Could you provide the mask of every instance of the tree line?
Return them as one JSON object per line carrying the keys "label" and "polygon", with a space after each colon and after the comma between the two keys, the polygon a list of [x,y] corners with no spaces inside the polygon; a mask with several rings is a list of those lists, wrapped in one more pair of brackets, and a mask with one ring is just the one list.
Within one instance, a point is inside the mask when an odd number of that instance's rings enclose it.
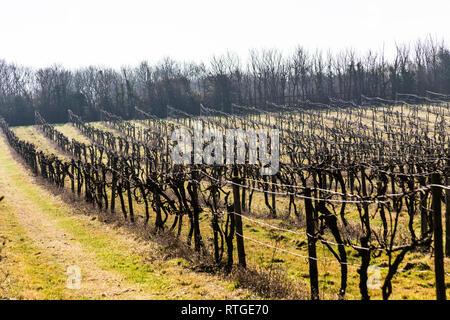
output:
{"label": "tree line", "polygon": [[167,57],[154,65],[144,61],[138,67],[124,67],[119,70],[104,67],[92,66],[71,70],[58,65],[45,68],[35,69],[0,60],[0,114],[12,125],[28,125],[34,123],[34,112],[38,111],[51,123],[67,122],[67,110],[71,109],[88,121],[99,120],[100,109],[116,114],[128,120],[137,116],[135,107],[161,117],[167,116],[167,104],[191,114],[200,114],[200,104],[229,113],[233,112],[233,104],[261,107],[267,103],[287,104],[303,100],[326,103],[332,98],[361,102],[361,95],[395,100],[399,93],[425,95],[427,91],[450,94],[450,49],[443,43],[429,38],[410,45],[397,45],[395,57],[388,60],[383,52],[370,51],[362,56],[352,49],[333,54],[320,51],[310,52],[299,46],[291,54],[284,54],[276,49],[251,50],[246,62],[233,53],[213,57],[209,63],[179,62]]}

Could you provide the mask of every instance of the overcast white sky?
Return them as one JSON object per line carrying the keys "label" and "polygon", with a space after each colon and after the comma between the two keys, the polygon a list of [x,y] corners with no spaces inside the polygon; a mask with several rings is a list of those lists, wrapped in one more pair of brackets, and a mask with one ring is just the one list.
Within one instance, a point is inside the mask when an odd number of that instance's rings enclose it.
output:
{"label": "overcast white sky", "polygon": [[170,56],[178,60],[195,61],[208,61],[212,55],[224,53],[228,50],[236,53],[245,58],[250,48],[277,48],[288,53],[298,44],[312,50],[318,48],[328,50],[351,48],[364,52],[369,48],[380,49],[385,46],[387,52],[393,49],[395,42],[406,43],[428,35],[450,42],[450,0],[444,0],[296,0],[251,0],[229,0],[225,1],[207,0],[125,0],[121,1],[109,0],[0,0],[0,58],[36,67],[46,66],[57,63],[72,68],[94,64],[115,67],[138,64],[142,60],[154,62],[165,56]]}

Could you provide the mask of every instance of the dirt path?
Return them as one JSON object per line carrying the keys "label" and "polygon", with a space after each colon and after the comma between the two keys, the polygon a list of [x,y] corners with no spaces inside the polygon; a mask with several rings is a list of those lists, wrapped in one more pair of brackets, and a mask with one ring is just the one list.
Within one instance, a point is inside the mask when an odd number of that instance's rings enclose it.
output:
{"label": "dirt path", "polygon": [[[7,237],[6,246],[1,254],[5,257],[0,263],[0,298],[31,299],[234,299],[249,298],[248,292],[233,288],[232,284],[217,277],[193,272],[184,267],[185,260],[177,258],[166,260],[157,259],[162,254],[157,245],[149,243],[144,244],[123,228],[115,228],[84,215],[77,214],[76,210],[36,182],[36,178],[16,160],[3,135],[0,135],[0,195],[5,195],[5,199],[0,203],[0,235]],[[76,275],[67,272],[80,269],[81,279],[79,288],[68,288],[67,281],[69,277],[76,279]]]}

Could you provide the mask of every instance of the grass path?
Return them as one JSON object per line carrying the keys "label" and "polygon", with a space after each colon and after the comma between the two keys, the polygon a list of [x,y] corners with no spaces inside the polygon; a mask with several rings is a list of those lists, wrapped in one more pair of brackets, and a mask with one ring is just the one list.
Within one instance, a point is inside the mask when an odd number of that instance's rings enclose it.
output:
{"label": "grass path", "polygon": [[91,143],[90,139],[83,135],[81,133],[77,128],[70,123],[67,123],[63,124],[56,124],[54,125],[56,129],[70,139],[76,139],[78,142],[83,143],[87,145],[91,144]]}
{"label": "grass path", "polygon": [[13,130],[17,136],[21,139],[26,141],[31,142],[37,147],[39,151],[42,151],[47,154],[53,154],[57,156],[61,160],[69,161],[70,159],[67,154],[65,154],[59,150],[56,144],[50,143],[47,137],[41,132],[37,126],[21,126],[19,127],[14,127]]}
{"label": "grass path", "polygon": [[[53,194],[39,183],[24,166],[15,160],[13,152],[8,146],[4,136],[0,136],[0,194],[5,195],[5,199],[0,203],[0,235],[7,237],[6,246],[1,254],[5,257],[0,264],[0,298],[27,299],[241,299],[250,297],[246,291],[233,288],[232,284],[215,276],[197,273],[183,267],[184,260],[177,258],[166,260],[159,259],[160,251],[156,244],[139,241],[128,231],[123,228],[116,228],[93,219],[89,216],[78,214],[77,210]],[[75,265],[81,269],[81,285],[79,289],[68,289],[66,283],[68,278],[67,267]]]}

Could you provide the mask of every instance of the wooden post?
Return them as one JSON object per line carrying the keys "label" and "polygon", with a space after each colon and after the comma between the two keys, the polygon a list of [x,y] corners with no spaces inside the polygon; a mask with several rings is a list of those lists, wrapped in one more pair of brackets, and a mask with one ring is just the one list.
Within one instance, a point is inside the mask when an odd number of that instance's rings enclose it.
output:
{"label": "wooden post", "polygon": [[75,193],[75,173],[74,169],[75,165],[75,162],[72,158],[71,163],[71,187],[72,193]]}
{"label": "wooden post", "polygon": [[198,196],[199,188],[200,183],[199,182],[197,167],[192,167],[192,174],[193,181],[191,190],[188,188],[191,198],[192,205],[193,209],[192,218],[192,224],[194,235],[194,240],[195,250],[199,253],[203,244],[199,224],[199,217],[201,210],[200,204]]}
{"label": "wooden post", "polygon": [[128,199],[129,211],[130,220],[133,224],[135,222],[133,208],[133,203],[131,191],[131,184],[129,178],[131,178],[130,172],[129,172],[127,167],[126,166],[125,171],[126,184],[127,194]]}
{"label": "wooden post", "polygon": [[77,165],[77,194],[79,198],[81,196],[82,188],[81,175],[82,177],[81,168],[81,162],[82,161],[78,160]]}
{"label": "wooden post", "polygon": [[114,156],[113,155],[112,162],[112,176],[111,195],[111,201],[110,210],[113,215],[115,211],[115,198],[117,179],[117,158]]}
{"label": "wooden post", "polygon": [[236,233],[236,239],[238,255],[239,265],[245,268],[246,266],[246,261],[244,245],[243,234],[243,230],[241,213],[240,196],[239,188],[238,184],[240,183],[240,179],[235,176],[233,179],[234,184],[233,185],[234,210],[235,219]]}
{"label": "wooden post", "polygon": [[[241,208],[244,213],[246,210],[246,189],[248,188],[242,188],[242,197]],[[247,166],[245,166],[243,170],[243,173],[244,177],[247,177]],[[246,181],[242,183],[246,185],[247,185],[247,183]]]}
{"label": "wooden post", "polygon": [[[229,220],[229,232],[225,234],[225,239],[227,246],[227,258],[228,256],[227,262],[226,269],[229,273],[232,269],[233,261],[233,239],[235,231],[235,222],[234,218],[235,218],[234,210],[233,206],[229,205],[228,204],[227,209]],[[227,218],[227,222],[228,224],[228,220]],[[227,228],[228,230],[228,225]]]}
{"label": "wooden post", "polygon": [[306,227],[308,244],[309,266],[310,281],[311,293],[311,300],[319,300],[319,294],[318,271],[317,265],[316,244],[316,239],[314,238],[315,232],[315,227],[313,217],[313,210],[311,198],[311,191],[309,188],[305,188],[305,205]]}
{"label": "wooden post", "polygon": [[163,230],[163,224],[161,212],[161,200],[160,195],[159,193],[155,193],[154,197],[155,201],[156,212],[155,221],[155,230],[159,231]]}
{"label": "wooden post", "polygon": [[[433,221],[434,243],[435,253],[434,251],[435,259],[436,299],[439,300],[446,300],[446,296],[444,262],[443,250],[442,227],[441,198],[441,188],[437,186],[432,186],[432,203]],[[432,178],[432,185],[438,185],[442,182],[440,176],[438,173],[434,173],[431,178]]]}
{"label": "wooden post", "polygon": [[275,218],[276,218],[277,215],[276,210],[276,197],[275,193],[276,189],[275,185],[276,183],[276,176],[274,175],[272,175],[271,179],[272,185],[272,189],[271,187],[272,193],[272,217]]}
{"label": "wooden post", "polygon": [[[367,273],[370,262],[370,250],[358,250],[361,257],[361,265],[357,272],[359,273],[360,277],[360,284],[359,284],[362,300],[370,300],[370,298],[367,285],[368,275]],[[360,242],[362,247],[369,249],[369,243],[371,235],[371,231],[369,211],[369,206],[366,202],[362,204],[363,208],[363,214],[361,218],[361,223],[362,221],[364,227],[363,234],[360,238]],[[361,166],[361,187],[363,198],[365,200],[367,196],[366,181],[366,177],[365,170],[363,166]],[[395,193],[395,189],[393,188],[393,193]],[[394,183],[392,185],[394,188]]]}
{"label": "wooden post", "polygon": [[[446,196],[446,202],[445,221],[445,255],[446,257],[450,257],[450,190],[447,188],[445,192]],[[446,182],[447,186],[450,185],[450,177],[446,177]]]}
{"label": "wooden post", "polygon": [[90,192],[90,168],[88,165],[85,169],[84,167],[84,172],[85,190],[85,198],[86,202],[90,202],[91,197]]}

